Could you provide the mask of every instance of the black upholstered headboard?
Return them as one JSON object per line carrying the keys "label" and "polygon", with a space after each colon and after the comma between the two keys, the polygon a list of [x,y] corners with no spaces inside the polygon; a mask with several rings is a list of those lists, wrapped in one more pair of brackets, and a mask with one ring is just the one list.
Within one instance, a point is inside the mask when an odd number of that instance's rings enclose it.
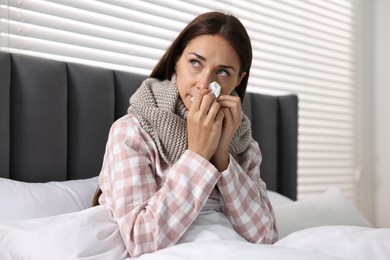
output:
{"label": "black upholstered headboard", "polygon": [[[146,76],[136,74],[16,54],[0,52],[0,177],[29,182],[57,181],[92,177],[99,175],[109,128],[114,121],[126,113],[130,96],[138,87]],[[243,107],[244,111],[252,120],[253,137],[259,142],[263,157],[261,168],[261,175],[268,188],[296,200],[297,193],[297,95],[275,96],[247,93]]]}

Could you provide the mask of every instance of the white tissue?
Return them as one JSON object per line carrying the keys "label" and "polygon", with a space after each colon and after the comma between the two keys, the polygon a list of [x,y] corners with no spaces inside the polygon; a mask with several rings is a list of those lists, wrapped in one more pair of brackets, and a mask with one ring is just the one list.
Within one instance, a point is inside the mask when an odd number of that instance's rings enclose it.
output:
{"label": "white tissue", "polygon": [[[209,84],[209,88],[216,97],[217,99],[220,95],[221,91],[221,87],[218,83],[214,81],[215,82],[213,82]],[[191,97],[191,101],[193,101],[194,97]]]}
{"label": "white tissue", "polygon": [[214,81],[215,82],[210,83],[209,85],[209,89],[213,90],[212,91],[216,97],[217,99],[220,95],[221,90],[221,86],[218,83]]}

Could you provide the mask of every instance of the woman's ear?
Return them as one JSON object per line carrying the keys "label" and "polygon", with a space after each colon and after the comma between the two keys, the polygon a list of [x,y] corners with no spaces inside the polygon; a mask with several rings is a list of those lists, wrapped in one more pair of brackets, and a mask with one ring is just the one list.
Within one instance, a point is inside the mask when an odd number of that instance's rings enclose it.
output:
{"label": "woman's ear", "polygon": [[240,84],[242,80],[246,75],[247,73],[244,71],[238,79],[237,81],[236,88],[239,84],[240,86]]}

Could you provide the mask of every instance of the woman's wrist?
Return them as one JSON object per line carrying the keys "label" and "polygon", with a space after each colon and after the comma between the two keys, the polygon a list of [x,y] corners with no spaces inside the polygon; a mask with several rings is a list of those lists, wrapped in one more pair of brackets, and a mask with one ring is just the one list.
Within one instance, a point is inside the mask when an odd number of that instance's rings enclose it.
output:
{"label": "woman's wrist", "polygon": [[228,167],[230,160],[229,152],[227,151],[228,152],[218,153],[220,154],[215,153],[212,157],[211,159],[211,163],[217,168],[219,172],[221,172],[225,171]]}

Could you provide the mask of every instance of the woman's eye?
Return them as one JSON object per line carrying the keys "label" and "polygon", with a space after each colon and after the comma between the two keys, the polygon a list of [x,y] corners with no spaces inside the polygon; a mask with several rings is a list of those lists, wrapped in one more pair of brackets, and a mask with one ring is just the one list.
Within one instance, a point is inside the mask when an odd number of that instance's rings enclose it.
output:
{"label": "woman's eye", "polygon": [[228,71],[224,70],[220,70],[216,73],[220,76],[221,76],[225,77],[230,75]]}
{"label": "woman's eye", "polygon": [[190,61],[192,65],[193,66],[197,68],[200,68],[201,66],[200,62],[198,60],[192,59]]}

